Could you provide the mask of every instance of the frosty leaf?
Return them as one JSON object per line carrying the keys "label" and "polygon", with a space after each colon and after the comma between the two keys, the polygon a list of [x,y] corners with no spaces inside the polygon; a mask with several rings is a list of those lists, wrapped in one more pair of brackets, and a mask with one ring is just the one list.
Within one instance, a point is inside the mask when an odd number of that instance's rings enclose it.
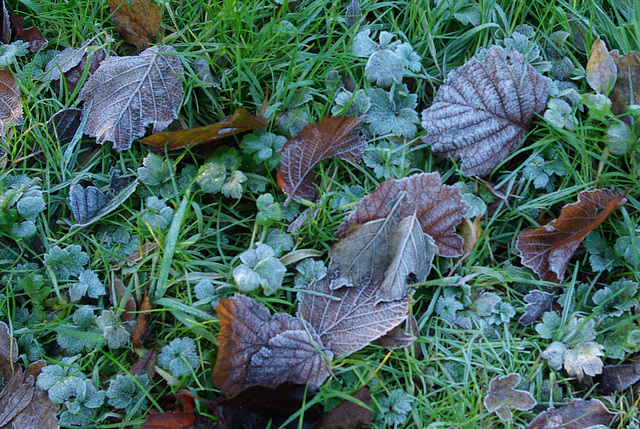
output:
{"label": "frosty leaf", "polygon": [[591,88],[601,93],[605,93],[617,76],[617,68],[614,60],[607,48],[606,43],[598,38],[592,45],[589,58],[586,69],[586,80]]}
{"label": "frosty leaf", "polygon": [[147,375],[133,376],[118,374],[114,379],[110,380],[106,395],[108,404],[117,409],[123,409],[126,414],[130,416],[137,416],[144,409],[147,400],[145,393],[150,382]]}
{"label": "frosty leaf", "polygon": [[366,79],[370,82],[380,87],[389,87],[392,83],[401,84],[404,73],[404,65],[403,60],[392,51],[387,49],[373,51],[365,66],[364,74]]}
{"label": "frosty leaf", "polygon": [[565,353],[568,347],[563,343],[558,341],[554,341],[541,353],[541,357],[547,360],[549,365],[556,370],[561,370],[564,359]]}
{"label": "frosty leaf", "polygon": [[4,68],[10,66],[15,62],[17,57],[24,56],[29,53],[29,43],[20,40],[16,40],[16,41],[10,44],[4,44],[0,45],[0,67]]}
{"label": "frosty leaf", "polygon": [[[345,13],[345,18],[347,27],[352,27],[357,20],[361,18],[362,14],[358,0],[351,0],[351,2],[347,5]],[[369,419],[370,421],[370,414]]]}
{"label": "frosty leaf", "polygon": [[601,401],[594,399],[589,400],[575,399],[571,403],[561,408],[550,408],[540,414],[529,424],[528,429],[554,429],[558,428],[569,429],[581,429],[589,427],[610,427],[616,415],[610,412]]}
{"label": "frosty leaf", "polygon": [[269,132],[262,132],[260,133],[253,133],[244,136],[239,145],[243,152],[252,154],[254,161],[258,164],[265,163],[270,171],[277,166],[280,158],[280,152],[286,142],[286,138]]}
{"label": "frosty leaf", "polygon": [[388,92],[380,88],[374,88],[369,91],[369,97],[371,102],[371,106],[366,117],[364,118],[364,122],[369,124],[370,131],[377,135],[383,135],[392,133],[399,137],[404,137],[410,139],[414,138],[417,130],[416,124],[419,122],[418,113],[414,110],[417,105],[417,95],[409,93],[405,84],[396,87],[393,96]]}
{"label": "frosty leaf", "polygon": [[572,113],[572,107],[564,100],[557,98],[551,98],[547,104],[547,109],[544,114],[544,118],[551,123],[559,128],[565,128],[571,131],[573,131],[575,127],[575,119]]}
{"label": "frosty leaf", "polygon": [[343,90],[336,95],[334,100],[336,105],[332,107],[331,114],[335,116],[341,115],[353,117],[359,117],[365,115],[369,110],[371,106],[371,101],[364,89],[359,89],[355,94],[347,90]]}
{"label": "frosty leaf", "polygon": [[199,365],[200,359],[197,353],[195,340],[188,338],[177,338],[173,340],[167,345],[162,348],[160,353],[157,357],[157,364],[164,369],[170,372],[173,377],[180,378],[191,373]]}
{"label": "frosty leaf", "polygon": [[23,114],[22,105],[20,101],[20,97],[19,86],[10,69],[3,67],[0,71],[0,138],[6,135],[8,126],[22,124],[23,118]]}
{"label": "frosty leaf", "polygon": [[231,198],[238,199],[242,195],[243,189],[242,184],[247,181],[247,177],[242,172],[238,170],[234,170],[227,179],[223,185],[220,192],[226,197]]}
{"label": "frosty leaf", "polygon": [[97,298],[100,296],[106,295],[106,289],[104,285],[93,270],[86,270],[79,275],[78,282],[72,285],[69,290],[70,299],[74,302],[79,300],[85,295],[91,298]]}
{"label": "frosty leaf", "polygon": [[306,259],[296,265],[296,270],[298,273],[294,279],[294,287],[299,288],[306,287],[310,283],[321,279],[327,275],[327,268],[322,261],[316,261],[312,259]]}
{"label": "frosty leaf", "polygon": [[464,305],[454,296],[448,295],[443,295],[437,300],[435,308],[435,312],[445,321],[451,325],[455,324],[457,318],[456,313],[464,308]]}
{"label": "frosty leaf", "polygon": [[162,231],[170,225],[173,217],[173,209],[167,206],[164,201],[154,196],[147,198],[145,202],[145,209],[142,214],[141,219],[152,228]]}
{"label": "frosty leaf", "polygon": [[564,206],[559,217],[550,223],[532,230],[527,230],[519,234],[516,246],[521,255],[522,264],[530,268],[539,275],[542,280],[558,283],[562,282],[566,268],[573,254],[587,234],[593,230],[599,225],[618,207],[626,202],[624,195],[605,189],[599,189],[592,191],[583,191],[578,196],[578,201]]}
{"label": "frosty leaf", "polygon": [[268,193],[260,195],[256,201],[256,205],[259,211],[256,220],[258,224],[263,226],[267,226],[271,225],[274,221],[278,221],[282,220],[282,212],[278,203],[274,199],[273,195]]}
{"label": "frosty leaf", "polygon": [[598,392],[608,394],[614,392],[623,392],[640,381],[640,365],[637,363],[630,363],[632,364],[612,365],[608,365],[604,366],[600,379],[599,378]]}
{"label": "frosty leaf", "polygon": [[610,271],[617,266],[620,265],[620,261],[618,261],[613,247],[609,245],[607,241],[602,236],[598,231],[591,231],[586,237],[583,243],[585,248],[589,254],[589,260],[591,267],[594,272],[599,272],[607,270]]}
{"label": "frosty leaf", "polygon": [[125,322],[121,323],[119,319],[112,310],[103,310],[101,316],[97,317],[96,322],[97,326],[102,330],[104,337],[108,340],[108,344],[111,349],[117,349],[125,346],[129,344],[132,330],[130,322]]}
{"label": "frosty leaf", "polygon": [[632,128],[625,123],[621,122],[612,124],[607,130],[606,141],[607,139],[608,147],[612,153],[618,155],[623,155],[632,152],[635,146],[637,138],[637,134],[635,134]]}
{"label": "frosty leaf", "polygon": [[217,338],[219,346],[212,378],[213,383],[226,395],[234,395],[251,386],[263,386],[273,388],[282,383],[308,384],[310,389],[316,390],[330,374],[331,370],[326,358],[331,360],[334,354],[325,349],[319,337],[309,325],[299,318],[282,313],[270,316],[267,309],[250,298],[237,294],[229,298],[221,299],[216,310],[220,319],[220,332]]}
{"label": "frosty leaf", "polygon": [[412,410],[412,405],[413,399],[411,396],[401,389],[395,389],[390,392],[388,397],[383,398],[380,401],[380,411],[386,424],[395,426],[404,424],[408,415]]}
{"label": "frosty leaf", "polygon": [[320,123],[308,125],[299,133],[297,137],[287,142],[282,149],[282,158],[278,167],[277,178],[278,185],[292,199],[304,198],[309,200],[313,199],[315,192],[313,184],[314,176],[311,171],[314,165],[320,161],[332,157],[348,160],[358,161],[362,156],[367,141],[357,132],[361,118],[333,117],[325,117]]}
{"label": "frosty leaf", "polygon": [[85,223],[96,215],[104,206],[106,204],[107,198],[99,189],[94,186],[89,186],[85,188],[78,184],[75,184],[70,187],[68,201],[74,218],[77,223]]}
{"label": "frosty leaf", "polygon": [[476,3],[471,5],[460,9],[454,13],[454,18],[461,22],[464,25],[472,24],[475,27],[480,25],[482,17],[481,13],[480,8]]}
{"label": "frosty leaf", "polygon": [[84,43],[81,47],[76,49],[69,47],[66,48],[55,56],[46,66],[44,70],[46,74],[43,78],[44,81],[53,81],[58,80],[67,72],[78,65],[84,58],[87,51],[88,43]]}
{"label": "frosty leaf", "polygon": [[78,275],[82,271],[84,266],[88,263],[89,259],[87,253],[83,252],[81,246],[77,245],[71,245],[63,249],[56,245],[44,256],[44,264],[52,270],[60,280],[65,280],[72,276]]}
{"label": "frosty leaf", "polygon": [[575,346],[567,349],[564,355],[564,367],[568,374],[577,377],[580,381],[585,374],[593,377],[602,372],[603,363],[600,357],[604,356],[604,350],[603,346],[592,341],[583,341]]}
{"label": "frosty leaf", "polygon": [[550,339],[553,338],[560,328],[561,319],[555,311],[546,311],[542,316],[542,323],[535,326],[536,330],[542,338]]}
{"label": "frosty leaf", "polygon": [[415,282],[421,282],[425,281],[430,271],[433,258],[437,252],[437,247],[434,240],[428,235],[423,233],[415,215],[411,215],[401,220],[391,242],[393,258],[385,273],[385,277],[376,294],[376,303],[382,301],[392,301],[403,297],[407,294],[406,284],[410,274],[415,275]]}
{"label": "frosty leaf", "polygon": [[244,252],[239,255],[242,264],[233,270],[233,277],[240,291],[247,292],[256,288],[262,286],[266,295],[272,295],[282,284],[286,268],[278,259],[274,257],[274,252],[272,248],[262,243],[256,243],[256,249],[250,249]]}
{"label": "frosty leaf", "polygon": [[370,29],[366,29],[359,32],[354,39],[351,50],[354,55],[361,57],[368,57],[379,48],[379,45],[369,37],[370,33]]}
{"label": "frosty leaf", "polygon": [[544,109],[549,89],[546,79],[525,62],[524,57],[516,51],[506,52],[502,47],[494,46],[487,51],[483,60],[473,58],[449,75],[447,84],[440,87],[432,106],[422,112],[422,124],[429,134],[422,141],[431,145],[435,153],[445,156],[450,155],[455,159],[462,158],[462,172],[467,175],[485,175],[506,158],[523,140],[534,113]]}
{"label": "frosty leaf", "polygon": [[88,135],[95,136],[98,144],[102,144],[106,141],[113,141],[115,149],[122,150],[130,148],[132,141],[144,135],[146,126],[154,121],[154,132],[162,130],[177,116],[177,110],[182,100],[183,89],[182,85],[183,71],[178,57],[164,54],[176,52],[168,46],[157,47],[153,46],[135,57],[111,57],[103,61],[98,69],[86,82],[79,96],[84,101],[83,116],[87,118],[85,131]]}
{"label": "frosty leaf", "polygon": [[438,255],[448,257],[457,257],[462,255],[462,248],[463,240],[455,231],[455,226],[460,223],[468,210],[468,206],[463,200],[457,187],[442,185],[439,173],[420,173],[399,180],[389,179],[382,183],[378,188],[362,199],[356,208],[355,212],[343,221],[335,235],[340,238],[344,237],[353,224],[363,224],[373,220],[386,218],[390,214],[393,204],[388,204],[402,192],[407,194],[398,210],[398,218],[402,219],[415,213],[423,232],[429,235],[434,239],[438,249]]}
{"label": "frosty leaf", "polygon": [[395,52],[396,55],[401,58],[403,63],[405,67],[414,72],[420,72],[421,68],[420,57],[413,49],[413,48],[409,43],[405,42],[397,46]]}
{"label": "frosty leaf", "polygon": [[12,337],[8,327],[4,322],[0,322],[0,384],[4,384],[12,375],[14,365],[18,358],[18,345],[16,339]]}
{"label": "frosty leaf", "polygon": [[615,317],[619,317],[625,312],[638,305],[638,301],[635,297],[638,293],[638,283],[623,278],[597,291],[596,291],[592,298],[593,302],[598,306],[602,307],[596,312],[601,318]]}
{"label": "frosty leaf", "polygon": [[538,318],[544,313],[551,310],[553,299],[553,294],[548,293],[537,290],[532,290],[523,298],[526,303],[524,310],[524,314],[520,317],[519,322],[524,325],[533,325]]}
{"label": "frosty leaf", "polygon": [[528,410],[537,405],[537,402],[529,392],[515,389],[522,379],[518,373],[512,373],[505,376],[493,378],[490,382],[488,392],[483,401],[486,409],[490,412],[496,412],[499,418],[505,421],[512,421],[513,415],[510,409],[513,408],[517,410],[524,411]]}
{"label": "frosty leaf", "polygon": [[154,134],[141,139],[142,143],[148,144],[160,149],[164,149],[165,145],[168,149],[176,149],[205,143],[218,142],[224,138],[241,133],[252,130],[257,127],[261,127],[265,125],[262,120],[252,115],[244,108],[240,108],[235,110],[232,115],[226,117],[220,121],[210,125],[170,132],[158,132],[162,127],[154,128]]}
{"label": "frosty leaf", "polygon": [[330,290],[330,278],[327,276],[320,280],[312,283],[308,287],[308,292],[302,289],[299,293],[299,305],[297,315],[314,327],[324,345],[338,357],[358,350],[364,347],[372,341],[382,336],[406,319],[408,312],[409,295],[400,300],[375,304],[378,285],[370,283],[353,288],[345,287],[335,290]]}
{"label": "frosty leaf", "polygon": [[272,229],[268,234],[265,244],[272,248],[274,251],[274,256],[279,257],[285,252],[287,252],[293,248],[294,244],[293,237],[289,234],[283,231],[276,229]]}
{"label": "frosty leaf", "polygon": [[135,45],[139,50],[152,41],[159,29],[161,22],[161,7],[156,5],[151,5],[149,0],[109,0],[108,4],[113,12],[112,18],[118,28],[118,32],[126,42]]}

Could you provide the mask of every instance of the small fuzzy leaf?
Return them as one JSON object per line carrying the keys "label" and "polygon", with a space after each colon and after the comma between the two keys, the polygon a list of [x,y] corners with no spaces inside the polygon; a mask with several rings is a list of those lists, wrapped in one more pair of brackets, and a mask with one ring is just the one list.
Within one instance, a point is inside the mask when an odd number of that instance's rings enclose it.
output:
{"label": "small fuzzy leaf", "polygon": [[603,368],[603,363],[600,357],[604,356],[604,347],[592,341],[583,341],[575,346],[566,350],[564,356],[564,367],[568,374],[572,376],[576,376],[581,381],[584,375],[594,376],[601,373]]}

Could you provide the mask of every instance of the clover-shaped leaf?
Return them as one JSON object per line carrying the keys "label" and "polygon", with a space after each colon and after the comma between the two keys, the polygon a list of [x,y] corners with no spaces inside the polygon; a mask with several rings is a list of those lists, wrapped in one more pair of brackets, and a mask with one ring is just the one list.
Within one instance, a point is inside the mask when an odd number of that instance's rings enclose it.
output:
{"label": "clover-shaped leaf", "polygon": [[499,376],[492,379],[489,384],[488,392],[484,399],[484,406],[490,412],[495,412],[499,418],[505,421],[512,421],[513,415],[510,408],[522,411],[528,410],[537,405],[537,402],[529,392],[514,389],[520,383],[521,379],[520,375],[516,373],[512,373],[502,377]]}
{"label": "clover-shaped leaf", "polygon": [[280,159],[280,152],[287,139],[283,136],[279,136],[269,132],[256,132],[244,136],[239,145],[243,152],[251,154],[254,160],[257,164],[266,163],[268,170],[273,170],[277,165]]}
{"label": "clover-shaped leaf", "polygon": [[246,292],[256,289],[258,286],[262,286],[266,295],[271,295],[281,286],[286,270],[285,266],[278,259],[274,257],[275,251],[267,245],[258,242],[255,249],[249,249],[239,255],[242,264],[234,269],[233,276],[236,283],[241,291]]}

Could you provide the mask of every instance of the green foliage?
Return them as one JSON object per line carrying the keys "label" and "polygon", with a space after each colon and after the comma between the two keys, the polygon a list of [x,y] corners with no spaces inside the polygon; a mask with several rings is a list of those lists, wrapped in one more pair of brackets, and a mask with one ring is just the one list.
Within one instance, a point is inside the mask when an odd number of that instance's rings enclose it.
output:
{"label": "green foliage", "polygon": [[28,238],[34,235],[37,230],[35,222],[38,215],[44,210],[46,206],[40,186],[40,179],[31,179],[25,175],[14,175],[6,174],[0,180],[0,234],[4,232],[10,234],[13,238],[22,239]]}
{"label": "green foliage", "polygon": [[306,259],[296,265],[296,269],[297,273],[294,279],[294,287],[299,288],[304,288],[312,282],[322,279],[327,273],[327,268],[323,261],[316,261],[312,259]]}
{"label": "green foliage", "polygon": [[220,193],[227,197],[236,199],[240,197],[244,191],[243,184],[248,180],[245,174],[238,170],[241,163],[241,159],[236,149],[228,149],[222,151],[218,150],[216,155],[211,158],[198,170],[197,181],[200,186],[205,192],[213,194]]}
{"label": "green foliage", "polygon": [[197,366],[200,360],[196,350],[196,345],[193,338],[177,338],[173,340],[166,346],[162,347],[161,351],[157,358],[158,365],[170,373],[176,378],[180,378],[187,375],[190,375]]}
{"label": "green foliage", "polygon": [[80,245],[73,244],[63,249],[57,245],[51,248],[49,252],[44,255],[44,264],[53,271],[60,280],[65,280],[78,275],[83,271],[83,267],[88,263],[89,257],[87,253],[83,251]]}
{"label": "green foliage", "polygon": [[142,375],[130,376],[118,374],[116,377],[109,381],[109,385],[106,391],[107,403],[114,408],[123,410],[126,415],[135,417],[140,415],[145,409],[147,402],[145,392],[150,383],[150,381],[147,375]]}
{"label": "green foliage", "polygon": [[256,222],[262,226],[267,227],[273,224],[274,222],[282,220],[282,213],[279,204],[274,199],[273,195],[269,193],[260,195],[256,201],[256,205],[259,211],[256,217]]}
{"label": "green foliage", "polygon": [[281,286],[286,270],[285,266],[276,258],[274,250],[268,245],[260,243],[256,243],[256,248],[247,250],[239,255],[242,264],[237,267],[233,270],[233,277],[240,291],[247,292],[254,290],[260,286],[263,288],[265,295],[271,295]]}
{"label": "green foliage", "polygon": [[100,280],[97,274],[92,270],[84,270],[78,277],[78,282],[70,286],[69,290],[69,294],[71,301],[79,301],[82,297],[87,296],[91,298],[97,298],[106,294],[106,289],[104,285]]}
{"label": "green foliage", "polygon": [[16,62],[17,58],[27,55],[29,52],[29,43],[21,40],[17,40],[10,44],[0,44],[0,67],[4,68],[12,65]]}
{"label": "green foliage", "polygon": [[142,213],[141,219],[148,225],[155,230],[165,230],[170,224],[173,218],[174,211],[171,207],[167,206],[165,202],[157,197],[153,196],[147,198],[145,204],[145,209]]}
{"label": "green foliage", "polygon": [[151,187],[160,187],[170,180],[173,169],[171,164],[158,155],[151,152],[143,159],[143,166],[137,169],[137,173],[139,178],[142,183]]}
{"label": "green foliage", "polygon": [[389,396],[382,398],[379,403],[380,412],[383,420],[387,425],[397,426],[404,423],[412,409],[413,398],[411,396],[401,389],[395,389],[389,392]]}
{"label": "green foliage", "polygon": [[277,135],[269,132],[255,132],[250,134],[245,135],[239,144],[242,151],[247,154],[251,154],[254,162],[258,165],[264,164],[269,171],[276,168],[280,159],[280,152],[287,140],[286,137]]}
{"label": "green foliage", "polygon": [[374,174],[378,178],[400,178],[404,176],[410,165],[408,150],[408,144],[398,144],[391,141],[383,140],[375,144],[371,144],[367,146],[363,158],[364,164],[373,169]]}
{"label": "green foliage", "polygon": [[337,93],[334,100],[335,104],[332,108],[331,112],[333,116],[338,116],[342,115],[352,117],[360,117],[366,114],[369,110],[371,106],[371,102],[369,97],[366,93],[364,89],[360,89],[354,93],[343,88],[341,91]]}
{"label": "green foliage", "polygon": [[417,96],[410,93],[406,85],[402,84],[397,86],[392,93],[380,88],[374,88],[370,90],[368,94],[370,98],[371,106],[366,117],[365,116],[364,122],[369,124],[369,130],[375,135],[382,135],[393,134],[398,137],[404,137],[409,139],[413,139],[417,131],[416,125],[419,121],[418,115],[415,109],[417,106]]}
{"label": "green foliage", "polygon": [[100,342],[101,336],[96,327],[96,317],[94,310],[91,306],[80,306],[74,313],[72,318],[73,324],[61,324],[56,340],[60,346],[69,354],[76,354],[81,352],[86,349],[93,349]]}
{"label": "green foliage", "polygon": [[267,238],[264,244],[268,245],[270,247],[274,250],[274,257],[280,257],[285,252],[289,251],[294,248],[294,244],[293,237],[289,234],[285,232],[278,229],[270,229],[268,233]]}
{"label": "green foliage", "polygon": [[124,347],[129,344],[130,339],[133,328],[133,322],[121,322],[114,312],[113,310],[103,310],[100,316],[97,317],[96,324],[101,331],[108,344],[111,349],[116,349]]}

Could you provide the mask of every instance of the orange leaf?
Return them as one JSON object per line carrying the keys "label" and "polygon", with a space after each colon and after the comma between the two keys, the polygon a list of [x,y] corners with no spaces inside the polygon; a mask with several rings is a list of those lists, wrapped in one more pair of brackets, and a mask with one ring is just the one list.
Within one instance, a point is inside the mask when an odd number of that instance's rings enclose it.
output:
{"label": "orange leaf", "polygon": [[550,223],[540,227],[522,232],[518,237],[516,247],[520,251],[522,264],[534,270],[542,280],[561,283],[568,263],[573,254],[586,235],[598,226],[618,207],[626,202],[624,195],[607,189],[600,189],[591,191],[583,191],[578,196],[578,202],[564,206],[559,217]]}
{"label": "orange leaf", "polygon": [[340,117],[325,117],[320,123],[307,125],[295,138],[286,142],[281,152],[282,158],[278,167],[277,178],[278,185],[291,199],[312,199],[316,193],[313,184],[314,176],[311,170],[315,164],[325,159],[333,157],[340,159],[359,161],[364,152],[366,141],[358,132],[359,125],[362,118]]}
{"label": "orange leaf", "polygon": [[234,135],[251,130],[257,127],[264,127],[266,124],[258,118],[253,116],[245,108],[240,108],[235,110],[233,114],[225,118],[220,122],[206,126],[171,132],[162,132],[156,133],[142,139],[143,143],[162,149],[166,144],[169,149],[176,149],[195,144],[200,144],[212,142]]}
{"label": "orange leaf", "polygon": [[156,5],[151,5],[149,0],[109,0],[108,4],[114,12],[112,18],[119,30],[117,30],[126,42],[135,45],[140,50],[154,38],[160,27],[161,21],[161,8]]}
{"label": "orange leaf", "polygon": [[617,68],[613,58],[607,48],[606,43],[598,38],[592,45],[589,59],[587,64],[586,73],[586,78],[590,87],[600,93],[604,93],[615,79],[617,74]]}

